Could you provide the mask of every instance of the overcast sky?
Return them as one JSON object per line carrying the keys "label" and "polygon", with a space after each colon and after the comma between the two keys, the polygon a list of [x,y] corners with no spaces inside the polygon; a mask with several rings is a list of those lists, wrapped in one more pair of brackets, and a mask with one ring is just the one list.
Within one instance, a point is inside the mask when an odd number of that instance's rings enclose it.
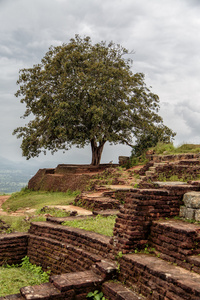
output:
{"label": "overcast sky", "polygon": [[[89,35],[94,43],[104,40],[118,43],[130,50],[134,50],[133,61],[133,72],[143,72],[146,76],[146,82],[148,86],[152,86],[152,91],[160,97],[160,115],[164,118],[164,123],[177,133],[174,144],[178,145],[184,143],[200,143],[200,58],[200,0],[83,0],[0,0],[0,156],[17,161],[23,160],[20,147],[20,142],[12,133],[13,129],[23,124],[20,118],[23,114],[25,108],[14,95],[18,88],[16,84],[19,74],[19,69],[31,67],[35,64],[40,63],[41,59],[51,45],[60,45],[67,42],[78,33],[83,37]],[[41,153],[40,160],[46,159],[62,163],[90,163],[91,156],[90,148],[81,150],[75,148],[64,154],[60,152],[53,156],[44,157]],[[118,155],[130,155],[130,148],[126,146],[114,146],[110,149],[107,145],[103,154],[102,163],[111,160],[118,161]]]}

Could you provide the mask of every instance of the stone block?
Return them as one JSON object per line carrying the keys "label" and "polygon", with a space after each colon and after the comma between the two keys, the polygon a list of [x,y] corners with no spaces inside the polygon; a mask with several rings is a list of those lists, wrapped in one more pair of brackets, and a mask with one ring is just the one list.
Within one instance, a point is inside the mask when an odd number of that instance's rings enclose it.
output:
{"label": "stone block", "polygon": [[200,209],[196,209],[198,210],[195,210],[195,219],[196,221],[200,222]]}
{"label": "stone block", "polygon": [[200,209],[200,192],[199,192],[191,191],[193,192],[189,192],[185,194],[184,195],[183,200],[186,207],[196,209]]}
{"label": "stone block", "polygon": [[185,217],[186,219],[190,219],[190,220],[195,218],[195,209],[191,208],[186,208],[185,213]]}
{"label": "stone block", "polygon": [[179,215],[181,218],[185,218],[186,212],[186,207],[185,206],[181,206],[180,209]]}
{"label": "stone block", "polygon": [[[21,295],[26,299],[33,299],[31,300],[38,299],[56,299],[54,300],[62,299],[64,298],[58,289],[50,283],[44,283],[40,285],[31,286],[27,286],[20,289]],[[49,298],[46,297],[49,296]]]}

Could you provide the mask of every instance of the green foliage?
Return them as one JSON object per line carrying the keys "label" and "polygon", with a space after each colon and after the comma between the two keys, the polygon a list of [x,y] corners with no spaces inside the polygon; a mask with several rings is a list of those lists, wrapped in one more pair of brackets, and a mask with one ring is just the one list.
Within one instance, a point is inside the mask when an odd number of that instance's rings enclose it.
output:
{"label": "green foliage", "polygon": [[43,272],[42,268],[39,266],[34,265],[30,263],[29,259],[26,255],[26,257],[22,259],[22,263],[19,265],[6,265],[2,267],[0,267],[0,296],[4,296],[12,294],[16,294],[19,293],[19,289],[24,286],[34,285],[44,283],[49,281],[49,275],[51,271]]}
{"label": "green foliage", "polygon": [[65,193],[59,192],[34,191],[33,191],[26,189],[11,195],[11,197],[3,203],[2,208],[10,212],[25,208],[28,206],[30,208],[40,209],[46,205],[67,205],[73,201],[76,196],[81,192],[79,191],[74,191],[76,192],[69,191]]}
{"label": "green foliage", "polygon": [[171,141],[175,135],[175,133],[171,131],[168,127],[162,124],[158,126],[156,126],[153,124],[147,129],[145,131],[141,130],[136,134],[136,145],[133,147],[132,152],[132,156],[138,157],[143,155],[147,150],[148,149],[155,146],[159,143],[159,144],[172,145]]}
{"label": "green foliage", "polygon": [[21,146],[23,155],[29,159],[49,150],[53,153],[59,149],[68,150],[73,144],[80,148],[90,143],[92,151],[92,165],[99,164],[105,142],[131,144],[133,135],[140,139],[144,132],[159,132],[158,136],[164,131],[168,131],[170,136],[172,132],[163,125],[162,118],[158,115],[159,105],[159,99],[157,95],[153,94],[144,82],[144,74],[140,73],[133,74],[131,70],[132,59],[127,58],[128,50],[117,44],[102,42],[93,45],[89,37],[82,38],[77,35],[68,43],[61,46],[51,47],[42,60],[40,64],[36,64],[32,68],[20,70],[19,82],[19,89],[16,94],[27,107],[23,116],[25,118],[31,115],[35,117],[24,127],[17,127],[13,133],[23,140]]}
{"label": "green foliage", "polygon": [[62,224],[63,225],[78,228],[86,230],[91,231],[108,236],[112,236],[113,234],[113,229],[115,222],[116,216],[111,216],[105,217],[98,215],[97,217],[93,218],[88,218],[84,220],[79,220],[67,221]]}
{"label": "green foliage", "polygon": [[121,258],[122,258],[123,254],[121,250],[118,254],[118,257]]}
{"label": "green foliage", "polygon": [[48,282],[49,278],[49,274],[52,272],[50,270],[46,272],[43,271],[41,266],[37,266],[34,264],[30,263],[29,258],[30,257],[26,256],[22,259],[21,268],[24,269],[28,270],[35,275],[35,277],[32,283],[33,285],[38,284],[46,282]]}
{"label": "green foliage", "polygon": [[172,182],[175,181],[186,182],[190,180],[199,180],[200,176],[200,174],[194,174],[196,175],[189,174],[186,172],[182,172],[179,176],[175,174],[170,175],[170,174],[163,173],[159,173],[157,179],[157,181],[163,181],[161,182],[172,181]]}
{"label": "green foliage", "polygon": [[95,292],[89,292],[87,296],[87,298],[92,298],[92,300],[107,300],[104,296],[102,292],[100,292],[97,290],[93,291]]}
{"label": "green foliage", "polygon": [[159,142],[155,145],[156,146],[152,148],[156,154],[174,154],[176,152],[176,148],[174,147],[173,143],[165,143]]}
{"label": "green foliage", "polygon": [[128,162],[127,162],[125,166],[127,169],[133,167],[133,166],[142,165],[146,164],[148,161],[148,159],[147,159],[145,154],[144,153],[140,156],[138,156],[138,157],[133,154],[133,151],[131,155],[131,156]]}

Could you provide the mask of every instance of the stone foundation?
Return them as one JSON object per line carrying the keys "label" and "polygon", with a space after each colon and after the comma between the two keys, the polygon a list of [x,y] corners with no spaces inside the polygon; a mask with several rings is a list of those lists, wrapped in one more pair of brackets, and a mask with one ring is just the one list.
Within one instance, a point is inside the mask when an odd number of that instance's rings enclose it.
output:
{"label": "stone foundation", "polygon": [[186,219],[194,220],[198,222],[200,222],[200,192],[193,192],[186,193],[183,198],[183,203],[184,201],[185,206],[181,206],[180,211],[180,217],[182,217]]}

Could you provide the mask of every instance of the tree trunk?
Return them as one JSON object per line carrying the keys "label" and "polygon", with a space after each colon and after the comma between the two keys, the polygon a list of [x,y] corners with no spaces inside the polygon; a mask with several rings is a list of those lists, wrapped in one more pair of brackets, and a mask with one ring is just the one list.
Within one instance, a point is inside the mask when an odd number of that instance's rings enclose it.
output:
{"label": "tree trunk", "polygon": [[92,138],[91,142],[92,158],[92,160],[91,165],[98,166],[100,163],[101,157],[103,150],[103,146],[104,148],[105,141],[99,143],[99,145],[97,145],[97,143],[94,138],[93,140]]}

